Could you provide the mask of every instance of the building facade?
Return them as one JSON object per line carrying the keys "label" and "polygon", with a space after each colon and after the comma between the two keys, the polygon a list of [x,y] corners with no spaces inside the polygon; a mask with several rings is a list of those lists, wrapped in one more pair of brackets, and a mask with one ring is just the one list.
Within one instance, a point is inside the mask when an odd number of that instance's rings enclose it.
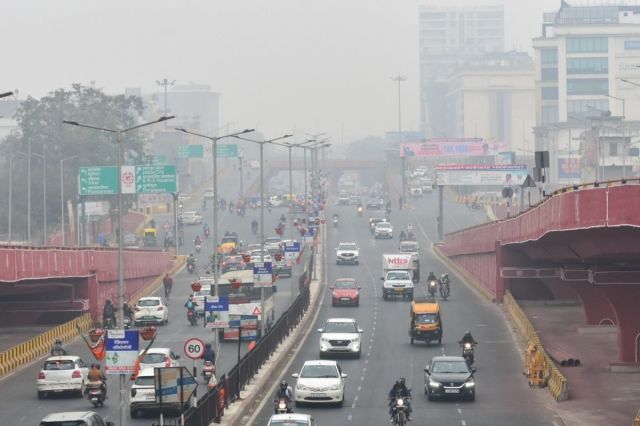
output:
{"label": "building facade", "polygon": [[629,157],[629,147],[637,140],[640,106],[640,6],[611,2],[606,5],[578,4],[563,2],[558,11],[543,14],[542,36],[533,40],[536,65],[536,141],[537,149],[550,151],[551,180],[559,184],[573,183],[577,180],[585,181],[611,179],[629,175],[632,167],[637,167],[636,158]]}
{"label": "building facade", "polygon": [[533,151],[533,137],[530,130],[535,124],[535,68],[532,58],[524,52],[489,53],[481,57],[469,59],[455,68],[446,81],[446,114],[449,118],[447,133],[449,137],[466,138],[480,137],[484,139],[504,141],[510,149],[520,155]]}
{"label": "building facade", "polygon": [[421,85],[421,129],[427,137],[441,136],[446,132],[448,117],[441,107],[446,94],[446,81],[453,68],[466,60],[492,52],[500,52],[504,50],[504,11],[502,6],[481,6],[473,5],[461,7],[426,5],[419,8],[419,34]]}

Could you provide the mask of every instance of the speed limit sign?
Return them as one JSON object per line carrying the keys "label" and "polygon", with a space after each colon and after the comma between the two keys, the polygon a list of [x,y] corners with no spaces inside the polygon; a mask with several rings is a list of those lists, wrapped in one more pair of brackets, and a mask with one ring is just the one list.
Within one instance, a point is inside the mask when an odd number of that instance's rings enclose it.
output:
{"label": "speed limit sign", "polygon": [[197,338],[189,338],[184,345],[184,352],[186,356],[194,360],[200,359],[200,358],[204,353],[205,349],[205,345],[203,341]]}

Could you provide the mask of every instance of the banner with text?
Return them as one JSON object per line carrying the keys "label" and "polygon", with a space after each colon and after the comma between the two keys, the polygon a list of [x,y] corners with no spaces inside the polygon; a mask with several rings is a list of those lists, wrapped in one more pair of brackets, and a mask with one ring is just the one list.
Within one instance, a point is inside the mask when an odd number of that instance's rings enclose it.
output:
{"label": "banner with text", "polygon": [[581,158],[558,158],[558,179],[568,179],[581,180]]}
{"label": "banner with text", "polygon": [[522,185],[527,176],[527,167],[525,164],[501,165],[483,165],[461,164],[452,164],[448,165],[438,165],[436,168],[436,177],[437,185],[441,186],[452,185],[476,185],[474,186],[488,185],[511,186]]}
{"label": "banner with text", "polygon": [[405,143],[401,144],[400,157],[408,157],[423,158],[453,156],[474,156],[493,155],[499,152],[507,151],[507,144],[502,141],[484,141],[479,138],[471,138],[467,139],[430,139],[425,142],[419,143]]}

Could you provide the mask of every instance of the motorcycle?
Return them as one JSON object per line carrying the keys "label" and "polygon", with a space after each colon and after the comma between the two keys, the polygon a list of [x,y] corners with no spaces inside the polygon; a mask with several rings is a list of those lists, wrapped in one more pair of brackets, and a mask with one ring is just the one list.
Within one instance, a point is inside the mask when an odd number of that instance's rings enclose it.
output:
{"label": "motorcycle", "polygon": [[403,426],[407,424],[408,420],[408,414],[407,412],[408,408],[405,401],[404,397],[397,397],[393,403],[393,424],[396,425]]}
{"label": "motorcycle", "polygon": [[198,321],[197,315],[193,309],[188,309],[187,312],[187,318],[190,325],[195,326],[197,325]]}
{"label": "motorcycle", "polygon": [[334,227],[338,227],[338,218],[336,217],[333,218],[333,223]]}
{"label": "motorcycle", "polygon": [[197,244],[196,243],[195,248],[196,253],[200,253],[201,249],[201,245],[199,244]]}
{"label": "motorcycle", "polygon": [[430,280],[428,285],[428,289],[429,295],[434,298],[437,291],[437,284],[436,280]]}
{"label": "motorcycle", "polygon": [[205,361],[203,367],[202,371],[202,375],[207,384],[209,382],[211,378],[215,373],[216,369],[214,364],[210,361]]}
{"label": "motorcycle", "polygon": [[87,385],[87,399],[92,403],[94,407],[103,406],[105,398],[104,390],[102,382],[89,382]]}
{"label": "motorcycle", "polygon": [[113,318],[111,317],[109,317],[105,319],[104,326],[105,329],[111,329],[115,328],[115,322]]}
{"label": "motorcycle", "polygon": [[205,228],[204,230],[204,234],[205,238],[209,238],[210,234],[210,230],[209,228]]}
{"label": "motorcycle", "polygon": [[187,270],[190,274],[194,274],[195,272],[195,264],[193,263],[187,263]]}
{"label": "motorcycle", "polygon": [[440,290],[440,296],[446,301],[449,296],[450,292],[450,288],[448,282],[441,282],[440,285],[439,292]]}
{"label": "motorcycle", "polygon": [[473,364],[475,360],[474,349],[474,345],[471,343],[465,342],[467,343],[462,344],[463,348],[462,357],[466,360],[469,367],[471,367]]}
{"label": "motorcycle", "polygon": [[275,403],[275,414],[282,414],[293,413],[293,411],[291,408],[289,403],[286,398],[279,398],[278,400],[274,401]]}
{"label": "motorcycle", "polygon": [[125,316],[124,319],[124,326],[125,330],[127,330],[131,328],[131,326],[132,320],[130,316]]}
{"label": "motorcycle", "polygon": [[363,210],[362,206],[359,206],[357,209],[358,216],[362,216]]}

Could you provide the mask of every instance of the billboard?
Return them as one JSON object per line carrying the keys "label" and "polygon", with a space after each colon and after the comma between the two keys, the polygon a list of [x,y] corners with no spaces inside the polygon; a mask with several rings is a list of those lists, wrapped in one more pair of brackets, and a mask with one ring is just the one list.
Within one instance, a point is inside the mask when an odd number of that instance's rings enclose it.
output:
{"label": "billboard", "polygon": [[419,143],[405,143],[401,144],[400,157],[407,157],[422,158],[452,156],[475,156],[492,155],[508,150],[506,143],[499,141],[484,141],[479,138],[470,138],[468,139],[430,139],[425,142]]}
{"label": "billboard", "polygon": [[523,184],[527,176],[527,166],[524,164],[481,165],[465,164],[449,164],[436,166],[436,177],[437,185],[474,185],[476,186],[485,185],[514,186]]}
{"label": "billboard", "polygon": [[562,158],[562,157],[558,159],[557,169],[558,173],[558,179],[574,179],[579,181],[581,178],[581,158],[567,158],[569,157]]}

